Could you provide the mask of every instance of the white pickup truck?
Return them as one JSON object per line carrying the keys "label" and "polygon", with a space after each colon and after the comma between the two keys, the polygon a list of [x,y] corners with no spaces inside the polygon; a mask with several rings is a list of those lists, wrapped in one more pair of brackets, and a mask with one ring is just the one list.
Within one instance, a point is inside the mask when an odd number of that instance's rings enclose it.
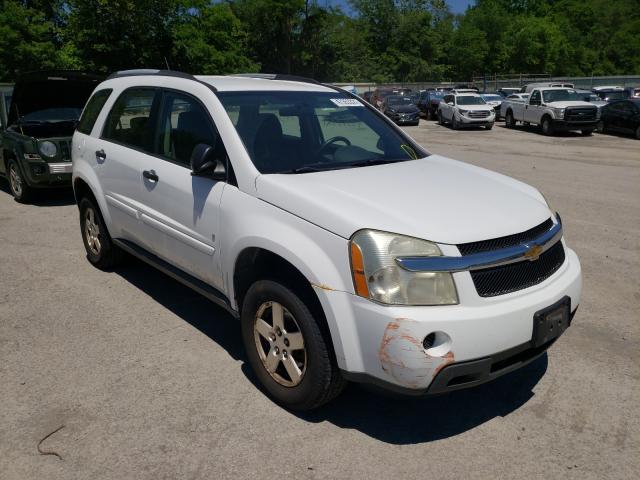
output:
{"label": "white pickup truck", "polygon": [[539,125],[545,135],[551,135],[557,131],[580,130],[583,135],[591,135],[596,126],[599,116],[598,108],[594,105],[581,99],[581,95],[574,89],[559,87],[535,88],[526,101],[508,101],[503,103],[503,110],[505,114],[505,123],[508,128],[514,128],[519,121],[526,125],[531,124]]}

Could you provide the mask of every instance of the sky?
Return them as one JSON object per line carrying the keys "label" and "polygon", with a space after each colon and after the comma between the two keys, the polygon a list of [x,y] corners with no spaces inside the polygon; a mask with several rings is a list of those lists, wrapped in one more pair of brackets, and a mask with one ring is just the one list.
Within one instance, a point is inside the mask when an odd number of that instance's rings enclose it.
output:
{"label": "sky", "polygon": [[[463,13],[469,5],[475,3],[475,0],[445,0],[448,5],[450,9],[453,13]],[[347,3],[347,0],[327,0],[327,3],[330,4],[342,7],[344,11],[348,13],[351,10]],[[319,2],[322,3],[322,0]]]}

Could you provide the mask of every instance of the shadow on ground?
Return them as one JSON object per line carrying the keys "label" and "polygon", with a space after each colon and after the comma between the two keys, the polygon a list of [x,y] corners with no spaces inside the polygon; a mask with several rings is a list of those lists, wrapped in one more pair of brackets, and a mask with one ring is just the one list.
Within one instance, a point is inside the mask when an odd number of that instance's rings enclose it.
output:
{"label": "shadow on ground", "polygon": [[[30,205],[41,207],[47,207],[66,206],[75,204],[75,201],[72,188],[70,186],[67,188],[43,189],[39,189],[35,191],[32,200],[27,203]],[[8,180],[4,177],[0,177],[0,191],[12,197]]]}
{"label": "shadow on ground", "polygon": [[[569,138],[585,137],[579,130],[573,131],[564,131],[562,130],[556,131],[551,135],[546,135],[542,132],[541,128],[537,125],[525,125],[519,124],[512,128],[508,128],[504,123],[498,126],[504,129],[511,130],[534,133],[538,135],[547,137],[552,138],[552,137]],[[591,134],[595,133],[595,131]]]}
{"label": "shadow on ground", "polygon": [[[373,391],[358,385],[349,385],[341,396],[328,405],[311,412],[292,412],[299,418],[310,423],[329,422],[341,428],[353,429],[378,440],[392,444],[412,444],[428,442],[454,436],[474,428],[496,417],[503,417],[516,410],[527,402],[534,394],[532,390],[547,370],[547,354],[521,369],[482,386],[434,397],[407,398]],[[240,332],[240,323],[228,313],[208,300],[153,268],[131,257],[126,265],[117,269],[116,273],[160,303],[225,349],[235,359],[243,360],[242,373],[259,389],[257,381],[246,360]]]}

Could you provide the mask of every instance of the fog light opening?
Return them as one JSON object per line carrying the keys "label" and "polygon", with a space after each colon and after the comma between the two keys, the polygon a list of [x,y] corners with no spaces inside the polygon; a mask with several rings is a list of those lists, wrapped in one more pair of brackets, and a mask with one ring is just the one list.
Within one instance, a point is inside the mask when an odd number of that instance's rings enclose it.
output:
{"label": "fog light opening", "polygon": [[423,347],[428,355],[432,357],[441,357],[449,353],[452,347],[452,341],[449,335],[440,331],[436,331],[428,334],[423,340]]}

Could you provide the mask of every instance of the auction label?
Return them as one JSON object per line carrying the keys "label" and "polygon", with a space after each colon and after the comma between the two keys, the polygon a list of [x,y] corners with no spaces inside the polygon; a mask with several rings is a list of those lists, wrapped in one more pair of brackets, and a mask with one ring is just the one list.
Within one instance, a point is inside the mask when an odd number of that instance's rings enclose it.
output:
{"label": "auction label", "polygon": [[340,107],[362,107],[364,106],[361,102],[356,99],[346,98],[332,98],[331,101],[332,102],[336,105]]}

